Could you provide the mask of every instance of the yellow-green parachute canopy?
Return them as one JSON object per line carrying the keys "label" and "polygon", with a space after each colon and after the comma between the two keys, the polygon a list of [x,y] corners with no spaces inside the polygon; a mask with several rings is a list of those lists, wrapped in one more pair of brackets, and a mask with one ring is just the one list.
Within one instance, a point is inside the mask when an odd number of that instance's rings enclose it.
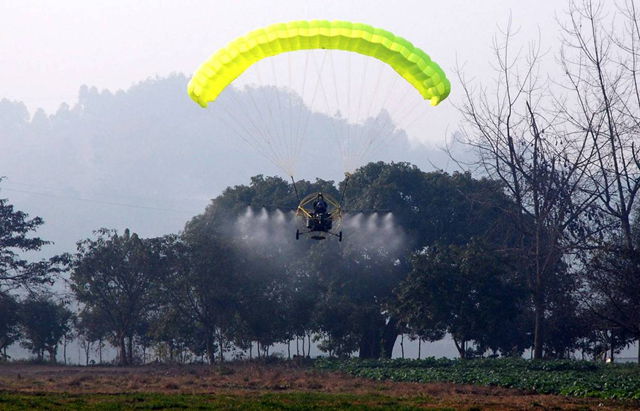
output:
{"label": "yellow-green parachute canopy", "polygon": [[252,65],[262,59],[291,51],[315,49],[334,49],[354,52],[379,59],[390,66],[433,105],[437,105],[450,94],[450,84],[443,71],[428,55],[410,42],[387,31],[364,24],[341,21],[312,20],[314,21],[295,21],[287,23],[271,25],[251,32],[245,36],[238,38],[218,51],[199,67],[189,83],[188,90],[190,97],[204,108],[209,102],[214,101],[226,87]]}

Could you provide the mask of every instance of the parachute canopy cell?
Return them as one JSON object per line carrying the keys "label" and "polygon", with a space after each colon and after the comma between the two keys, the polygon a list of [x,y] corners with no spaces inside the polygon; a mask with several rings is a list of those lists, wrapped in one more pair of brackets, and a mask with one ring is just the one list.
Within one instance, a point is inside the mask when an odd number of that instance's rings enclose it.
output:
{"label": "parachute canopy cell", "polygon": [[450,94],[450,83],[443,71],[425,52],[416,47],[412,43],[385,30],[364,24],[340,21],[312,20],[276,24],[255,30],[244,36],[236,39],[214,54],[198,68],[188,85],[188,91],[191,98],[203,107],[215,100],[223,90],[253,64],[264,58],[291,51],[317,49],[331,49],[349,51],[376,58],[390,66],[434,106],[438,104]]}

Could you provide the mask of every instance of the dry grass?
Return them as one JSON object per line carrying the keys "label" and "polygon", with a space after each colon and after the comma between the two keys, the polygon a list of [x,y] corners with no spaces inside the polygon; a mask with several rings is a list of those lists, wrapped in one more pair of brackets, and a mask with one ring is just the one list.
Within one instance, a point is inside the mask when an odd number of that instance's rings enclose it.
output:
{"label": "dry grass", "polygon": [[189,365],[181,366],[103,367],[82,367],[15,364],[0,364],[0,391],[19,393],[115,394],[122,393],[207,394],[254,396],[270,393],[320,393],[370,395],[379,394],[394,398],[419,398],[420,405],[426,407],[450,407],[458,409],[468,409],[474,407],[485,409],[605,409],[637,408],[639,403],[570,398],[560,396],[531,394],[503,388],[437,383],[427,384],[368,380],[335,373],[325,372],[291,364],[278,364],[237,363],[220,366]]}

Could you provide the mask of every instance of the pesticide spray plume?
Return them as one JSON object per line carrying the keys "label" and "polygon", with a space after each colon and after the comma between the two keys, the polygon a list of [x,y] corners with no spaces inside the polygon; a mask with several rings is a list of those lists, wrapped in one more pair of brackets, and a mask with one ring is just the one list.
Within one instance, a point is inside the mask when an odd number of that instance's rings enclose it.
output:
{"label": "pesticide spray plume", "polygon": [[[301,220],[292,212],[284,212],[280,210],[270,211],[265,208],[257,209],[247,207],[246,211],[238,216],[233,226],[232,234],[249,250],[256,253],[267,248],[271,249],[276,248],[285,252],[298,250],[309,241],[315,241],[305,238],[295,241],[295,231],[300,228]],[[396,222],[392,213],[375,213],[369,214],[360,213],[354,214],[345,214],[343,221],[342,230],[344,239],[342,245],[353,251],[364,250],[380,252],[389,255],[399,253],[406,242],[403,230]],[[325,241],[334,241],[334,237],[330,237]]]}
{"label": "pesticide spray plume", "polygon": [[349,214],[345,215],[344,220],[345,241],[348,241],[355,249],[359,248],[365,250],[376,250],[391,255],[398,253],[406,243],[404,231],[401,226],[397,224],[392,212],[382,214],[375,212],[371,214],[358,213],[353,215]]}
{"label": "pesticide spray plume", "polygon": [[253,208],[247,206],[247,210],[242,214],[238,216],[233,227],[232,233],[249,249],[257,250],[264,247],[276,247],[282,249],[293,247],[292,240],[295,241],[295,233],[296,227],[294,213],[290,212],[286,213],[280,210],[276,210],[271,212],[264,207],[256,212]]}

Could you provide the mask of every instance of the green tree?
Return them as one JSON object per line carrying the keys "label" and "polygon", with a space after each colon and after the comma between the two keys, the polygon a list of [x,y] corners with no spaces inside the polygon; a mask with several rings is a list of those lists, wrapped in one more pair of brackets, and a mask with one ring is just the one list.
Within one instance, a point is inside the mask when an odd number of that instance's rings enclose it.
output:
{"label": "green tree", "polygon": [[7,293],[0,292],[0,355],[3,360],[8,360],[7,348],[15,342],[20,337],[19,326],[19,305],[14,296]]}
{"label": "green tree", "polygon": [[107,328],[107,320],[97,307],[90,307],[86,306],[80,311],[75,325],[77,333],[78,340],[81,347],[85,352],[85,365],[89,365],[90,359],[90,354],[93,346],[97,343],[99,352],[99,363],[103,363],[101,353],[103,341],[107,340],[109,331]]}
{"label": "green tree", "polygon": [[480,354],[489,347],[507,354],[514,350],[521,353],[525,347],[512,347],[520,338],[507,338],[503,341],[495,339],[496,333],[510,326],[513,318],[519,318],[520,310],[526,297],[523,285],[513,281],[513,265],[503,256],[480,241],[472,241],[468,244],[461,246],[455,245],[430,247],[417,254],[413,262],[413,270],[397,291],[399,303],[397,309],[402,319],[411,327],[422,333],[445,331],[451,334],[461,358],[467,357],[471,351],[468,343],[473,341],[480,349]]}
{"label": "green tree", "polygon": [[112,340],[119,350],[119,360],[121,364],[129,364],[133,362],[133,344],[137,325],[142,322],[156,303],[153,290],[165,266],[159,240],[146,240],[139,238],[137,234],[131,234],[128,229],[120,237],[115,230],[102,229],[97,231],[97,238],[80,241],[77,246],[77,252],[73,260],[71,276],[71,287],[77,299],[88,309],[99,313],[111,335]]}
{"label": "green tree", "polygon": [[[297,197],[293,186],[280,178],[255,176],[247,187],[243,185],[229,188],[209,205],[203,214],[195,217],[187,224],[183,233],[174,243],[175,269],[167,283],[173,299],[201,330],[210,362],[214,361],[214,351],[232,342],[243,348],[249,348],[255,341],[265,350],[275,342],[284,342],[310,330],[310,307],[314,307],[313,294],[301,294],[308,291],[307,282],[308,271],[301,260],[305,247],[304,242],[298,242],[295,247],[281,247],[268,243],[253,246],[246,243],[233,230],[239,215],[246,213],[248,207],[258,210],[264,207],[291,210],[297,206]],[[300,181],[296,183],[300,193],[322,191],[337,196],[337,191],[332,182],[318,181],[314,183]],[[294,314],[290,309],[303,308]],[[294,240],[294,231],[288,234]]]}
{"label": "green tree", "polygon": [[49,361],[56,362],[57,349],[60,342],[63,337],[70,332],[72,325],[73,313],[68,309],[64,303],[53,301],[50,297],[43,295],[38,296],[32,296],[20,304],[20,321],[24,339],[22,345],[36,354],[39,361],[43,361],[45,352],[49,353]]}
{"label": "green tree", "polygon": [[[353,224],[360,209],[372,215],[378,210],[381,217],[391,210],[399,228],[397,233],[365,234],[362,227],[344,229],[346,241],[278,241],[270,231],[264,243],[252,244],[234,232],[234,225],[250,206],[258,215],[267,214],[260,208],[296,209],[297,198],[293,185],[277,177],[254,176],[249,185],[229,188],[209,205],[203,214],[193,218],[171,248],[176,251],[174,269],[165,286],[173,299],[202,331],[210,354],[216,346],[223,346],[221,338],[247,349],[251,340],[265,346],[315,334],[320,348],[336,355],[346,356],[357,350],[361,357],[374,358],[390,355],[401,328],[400,319],[392,315],[396,297],[393,292],[410,270],[410,254],[438,241],[448,244],[465,244],[474,236],[482,236],[496,244],[509,243],[512,233],[503,211],[512,205],[503,194],[499,185],[489,180],[475,180],[469,174],[425,173],[410,164],[371,163],[355,172],[337,190],[332,182],[320,180],[314,182],[298,181],[296,185],[300,194],[322,191],[339,198],[341,190],[346,192],[346,209],[350,210]],[[259,236],[259,227],[250,226],[247,236]],[[394,247],[388,246],[392,236],[396,239]]]}
{"label": "green tree", "polygon": [[[509,243],[513,233],[503,210],[513,206],[503,193],[499,184],[486,179],[474,180],[470,174],[435,172],[425,173],[416,167],[406,163],[385,164],[381,162],[366,165],[351,175],[348,181],[346,208],[356,210],[388,210],[393,212],[393,217],[406,234],[406,240],[401,248],[390,255],[384,247],[373,250],[367,246],[349,250],[349,242],[343,247],[344,257],[339,263],[343,274],[337,281],[350,286],[330,288],[350,294],[349,298],[363,314],[362,327],[358,332],[361,336],[359,350],[362,357],[390,357],[399,332],[400,319],[393,315],[397,296],[392,292],[411,271],[410,254],[432,244],[466,244],[473,236],[481,236],[499,244]],[[440,335],[435,328],[433,337]]]}
{"label": "green tree", "polygon": [[[638,279],[640,275],[640,220],[636,219],[632,227],[633,237],[633,247],[628,247],[616,233],[601,243],[599,249],[589,254],[581,276],[584,281],[583,295],[583,302],[593,313],[600,323],[599,328],[604,330],[615,329],[623,329],[625,334],[633,335],[636,339],[640,339],[640,285]],[[637,351],[640,356],[640,343]]]}
{"label": "green tree", "polygon": [[0,198],[0,292],[17,287],[30,287],[47,283],[52,283],[53,277],[61,271],[61,264],[65,262],[64,256],[57,256],[50,259],[31,262],[20,256],[20,252],[27,252],[38,251],[49,242],[37,237],[31,237],[30,234],[38,229],[45,222],[39,217],[30,218],[27,213],[17,210],[5,199]]}
{"label": "green tree", "polygon": [[417,167],[407,163],[389,163],[370,163],[351,174],[348,180],[341,183],[341,188],[347,182],[346,202],[345,207],[349,210],[387,210],[392,212],[395,219],[409,236],[411,246],[416,249],[438,242],[442,244],[466,244],[472,236],[481,236],[497,243],[502,243],[513,238],[514,228],[505,212],[514,208],[514,204],[504,193],[500,183],[487,179],[474,179],[470,173],[457,173],[450,174],[440,171],[424,172]]}
{"label": "green tree", "polygon": [[196,330],[194,335],[199,338],[210,363],[215,362],[218,351],[223,359],[222,347],[224,347],[226,338],[223,334],[224,330],[233,324],[234,313],[237,309],[238,297],[237,293],[244,283],[239,275],[243,274],[234,268],[238,259],[228,241],[220,236],[216,230],[212,230],[213,225],[199,224],[204,220],[200,217],[195,217],[187,226],[181,237],[167,238],[169,254],[169,269],[162,282],[162,290],[165,294],[168,302],[180,312]]}
{"label": "green tree", "polygon": [[183,363],[189,359],[188,351],[196,355],[204,354],[200,344],[198,344],[197,337],[198,324],[195,324],[190,317],[185,315],[179,308],[172,304],[162,304],[160,307],[154,310],[150,317],[149,325],[146,337],[148,343],[154,347],[155,354],[159,360],[172,363],[177,362]]}

